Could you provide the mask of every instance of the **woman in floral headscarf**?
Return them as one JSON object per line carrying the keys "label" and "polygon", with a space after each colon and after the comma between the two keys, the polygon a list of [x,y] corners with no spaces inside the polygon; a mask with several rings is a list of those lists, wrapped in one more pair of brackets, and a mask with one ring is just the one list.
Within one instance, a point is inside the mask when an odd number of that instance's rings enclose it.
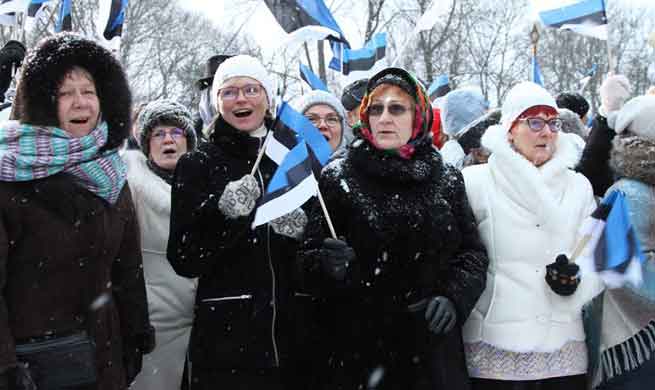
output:
{"label": "woman in floral headscarf", "polygon": [[355,129],[358,138],[345,156],[334,161],[324,169],[318,184],[339,239],[332,238],[320,207],[314,207],[310,213],[307,234],[300,257],[306,271],[304,281],[308,289],[323,301],[319,332],[326,346],[316,362],[328,365],[322,375],[317,375],[325,389],[401,389],[468,388],[460,328],[484,288],[487,263],[486,253],[479,239],[474,219],[466,198],[462,176],[453,168],[442,163],[439,153],[432,146],[430,136],[432,111],[424,89],[406,70],[389,67],[370,79],[362,105],[359,124]]}

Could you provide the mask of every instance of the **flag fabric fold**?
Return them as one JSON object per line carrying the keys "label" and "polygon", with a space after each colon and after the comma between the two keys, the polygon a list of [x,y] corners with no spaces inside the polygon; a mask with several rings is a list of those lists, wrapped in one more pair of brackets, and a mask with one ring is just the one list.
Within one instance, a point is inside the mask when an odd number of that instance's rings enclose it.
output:
{"label": "flag fabric fold", "polygon": [[386,33],[378,33],[373,36],[371,40],[364,45],[361,49],[343,49],[341,62],[339,61],[341,67],[333,68],[331,63],[330,67],[336,70],[340,70],[345,75],[347,75],[353,71],[366,71],[372,69],[375,64],[386,57]]}
{"label": "flag fabric fold", "polygon": [[607,22],[606,9],[604,0],[580,0],[570,4],[556,8],[546,9],[539,12],[539,16],[545,26],[568,30],[584,35],[607,41]]}
{"label": "flag fabric fold", "polygon": [[324,82],[315,74],[311,70],[309,67],[301,63],[299,64],[300,76],[313,90],[322,90],[328,92],[328,89]]}
{"label": "flag fabric fold", "polygon": [[331,154],[331,149],[328,143],[315,126],[305,117],[291,108],[288,103],[284,102],[279,107],[273,131],[269,133],[266,143],[266,155],[279,165],[267,187],[265,194],[259,199],[254,221],[253,228],[271,221],[295,210],[317,193],[318,189],[318,179],[321,169],[328,161]]}
{"label": "flag fabric fold", "polygon": [[110,2],[109,15],[105,23],[102,24],[105,25],[103,33],[104,38],[109,41],[116,37],[120,37],[122,34],[123,24],[128,4],[128,0],[100,0],[103,2]]}
{"label": "flag fabric fold", "polygon": [[582,275],[586,273],[598,273],[607,286],[611,288],[617,288],[629,283],[638,286],[642,281],[642,271],[641,266],[645,258],[635,231],[629,218],[628,207],[624,194],[619,191],[614,191],[605,197],[599,206],[583,224],[580,231],[584,245],[581,249],[581,256],[577,262],[580,267]]}

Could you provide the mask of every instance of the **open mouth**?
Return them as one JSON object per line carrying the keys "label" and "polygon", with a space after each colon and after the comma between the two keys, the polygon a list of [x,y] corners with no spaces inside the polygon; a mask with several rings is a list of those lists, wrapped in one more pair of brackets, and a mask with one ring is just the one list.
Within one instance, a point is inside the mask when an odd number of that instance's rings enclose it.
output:
{"label": "open mouth", "polygon": [[176,153],[176,149],[174,148],[166,148],[161,152],[165,155],[174,155]]}
{"label": "open mouth", "polygon": [[89,122],[89,118],[74,118],[76,119],[72,119],[68,122],[70,122],[77,125],[84,125],[88,123]]}
{"label": "open mouth", "polygon": [[245,118],[251,115],[253,111],[254,110],[246,109],[241,109],[243,110],[239,110],[233,111],[233,114],[238,118]]}

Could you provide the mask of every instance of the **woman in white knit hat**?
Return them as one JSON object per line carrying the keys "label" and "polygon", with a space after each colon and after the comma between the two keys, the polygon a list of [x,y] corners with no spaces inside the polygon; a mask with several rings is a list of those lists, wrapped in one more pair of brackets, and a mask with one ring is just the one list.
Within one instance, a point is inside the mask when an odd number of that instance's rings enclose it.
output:
{"label": "woman in white knit hat", "polygon": [[467,194],[490,259],[486,288],[465,324],[463,333],[469,374],[472,379],[473,389],[584,389],[587,366],[587,352],[581,314],[583,304],[592,299],[602,286],[593,276],[578,277],[578,266],[567,261],[578,240],[577,232],[581,222],[596,208],[591,186],[585,177],[569,169],[578,157],[568,135],[561,132],[562,124],[558,116],[555,100],[545,89],[533,83],[525,82],[517,85],[509,91],[502,107],[500,124],[489,128],[482,139],[482,145],[492,151],[488,163],[465,168],[463,172]]}
{"label": "woman in white knit hat", "polygon": [[183,277],[199,277],[194,320],[189,348],[189,388],[194,389],[287,389],[294,378],[286,373],[290,363],[294,318],[290,306],[297,240],[302,234],[306,220],[305,214],[299,209],[267,224],[252,228],[256,202],[267,186],[277,166],[265,155],[252,175],[253,167],[272,125],[274,86],[268,72],[256,58],[244,54],[227,59],[219,66],[214,77],[211,96],[218,113],[207,131],[208,141],[180,159],[173,178],[171,220],[167,256],[175,271]]}

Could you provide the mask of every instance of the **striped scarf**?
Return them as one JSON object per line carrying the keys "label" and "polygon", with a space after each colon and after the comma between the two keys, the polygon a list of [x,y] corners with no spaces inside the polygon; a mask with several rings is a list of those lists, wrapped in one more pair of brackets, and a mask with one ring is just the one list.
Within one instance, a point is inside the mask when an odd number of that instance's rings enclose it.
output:
{"label": "striped scarf", "polygon": [[72,174],[84,188],[114,205],[126,181],[126,166],[115,149],[101,153],[98,151],[106,144],[108,137],[108,127],[106,121],[102,123],[85,136],[76,138],[60,128],[22,124],[17,121],[6,121],[0,125],[0,181],[11,182],[28,181],[48,177],[61,172]]}

